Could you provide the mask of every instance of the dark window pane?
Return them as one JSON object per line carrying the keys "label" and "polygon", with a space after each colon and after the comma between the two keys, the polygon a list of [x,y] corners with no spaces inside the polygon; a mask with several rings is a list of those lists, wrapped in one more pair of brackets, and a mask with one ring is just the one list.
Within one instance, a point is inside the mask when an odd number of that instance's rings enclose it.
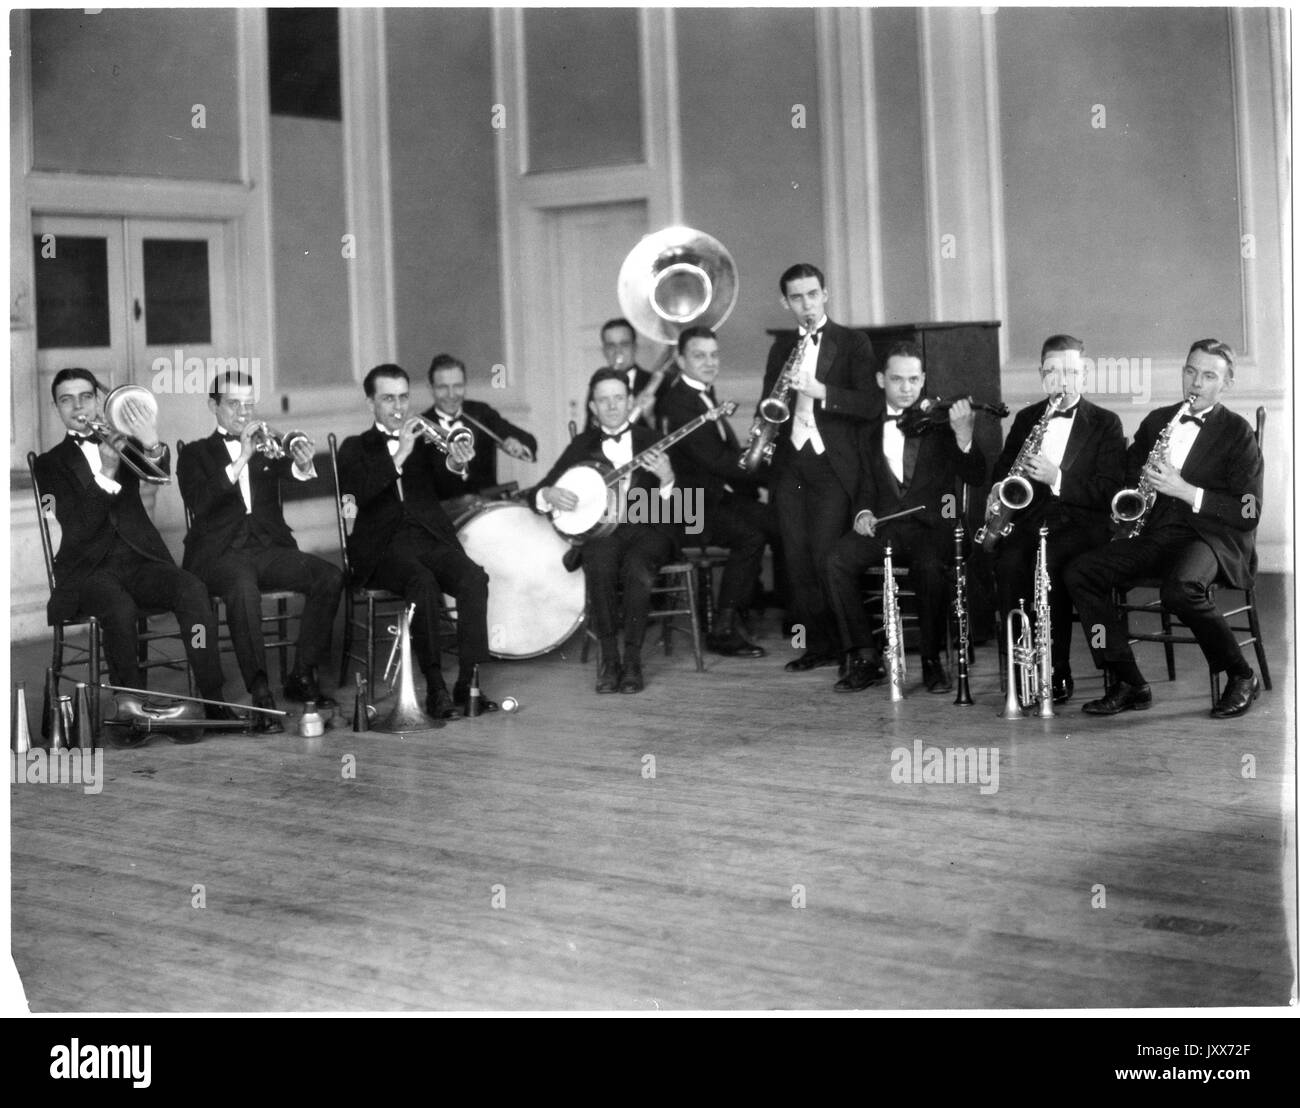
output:
{"label": "dark window pane", "polygon": [[272,114],[336,120],[342,120],[338,10],[328,9],[270,9],[267,13],[270,110]]}
{"label": "dark window pane", "polygon": [[34,235],[37,346],[42,349],[73,347],[106,347],[111,345],[108,296],[107,239],[101,238],[43,235]]}
{"label": "dark window pane", "polygon": [[143,245],[146,333],[146,343],[150,345],[185,344],[206,344],[211,342],[211,328],[208,259],[208,242],[202,240],[144,239]]}

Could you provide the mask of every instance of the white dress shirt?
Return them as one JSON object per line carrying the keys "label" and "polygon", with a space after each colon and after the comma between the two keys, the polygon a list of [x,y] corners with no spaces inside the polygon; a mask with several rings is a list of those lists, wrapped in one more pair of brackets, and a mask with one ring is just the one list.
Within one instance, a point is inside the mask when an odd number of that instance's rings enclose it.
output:
{"label": "white dress shirt", "polygon": [[[811,442],[815,454],[820,455],[825,452],[825,446],[816,423],[815,414],[816,400],[804,393],[799,391],[793,415],[792,444],[797,451],[807,442]],[[814,377],[820,350],[820,335],[815,342],[808,337],[816,334],[827,324],[827,318],[824,314],[808,331],[800,331],[799,343],[802,347],[794,372],[796,381],[804,375],[805,369],[810,377]]]}
{"label": "white dress shirt", "polygon": [[116,496],[121,492],[122,484],[103,474],[102,460],[99,449],[99,444],[90,442],[88,437],[69,432],[77,442],[78,447],[88,463],[96,484],[109,494]]}
{"label": "white dress shirt", "polygon": [[1050,487],[1053,494],[1059,498],[1063,476],[1060,467],[1077,414],[1078,398],[1076,397],[1073,404],[1061,411],[1075,413],[1068,418],[1051,418],[1041,444],[1039,453],[1057,468],[1057,475]]}
{"label": "white dress shirt", "polygon": [[[1173,418],[1173,429],[1168,445],[1168,453],[1169,463],[1180,472],[1203,426],[1195,422],[1181,420],[1181,408]],[[1204,488],[1197,486],[1192,511],[1199,513],[1203,500]],[[1196,419],[1203,423],[1215,409],[1217,405],[1196,414]]]}

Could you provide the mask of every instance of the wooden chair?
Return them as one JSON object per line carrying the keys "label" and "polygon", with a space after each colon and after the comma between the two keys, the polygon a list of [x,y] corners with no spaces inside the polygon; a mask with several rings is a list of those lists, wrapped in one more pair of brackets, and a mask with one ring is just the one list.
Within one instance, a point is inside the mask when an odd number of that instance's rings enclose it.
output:
{"label": "wooden chair", "polygon": [[[1184,624],[1176,620],[1157,596],[1163,582],[1159,578],[1149,577],[1136,581],[1127,588],[1115,590],[1115,603],[1120,614],[1125,635],[1130,643],[1151,642],[1163,644],[1168,675],[1171,681],[1176,679],[1174,645],[1198,644]],[[1208,589],[1212,602],[1218,589],[1243,593],[1242,603],[1221,611],[1234,634],[1247,636],[1238,640],[1239,647],[1253,646],[1263,686],[1271,692],[1272,686],[1263,640],[1254,585],[1239,590],[1222,582],[1214,582]],[[1130,625],[1130,616],[1136,613],[1159,615],[1160,631],[1133,631]],[[1261,405],[1255,412],[1255,438],[1262,451],[1262,439],[1266,418],[1266,409]],[[1143,602],[1130,602],[1128,593],[1135,589],[1155,590],[1157,595],[1154,600]],[[1210,675],[1211,702],[1216,705],[1220,697],[1220,674],[1212,669]],[[1234,624],[1230,621],[1244,615],[1245,624]]]}
{"label": "wooden chair", "polygon": [[[98,686],[102,679],[102,628],[97,618],[79,613],[69,620],[48,620],[52,629],[51,669],[61,678],[65,669],[86,665],[87,683],[92,686],[91,705],[94,727],[98,729],[102,716]],[[149,619],[169,614],[164,609],[140,610],[137,625],[137,659],[146,688],[150,669],[159,668],[177,669],[185,671],[189,695],[194,695],[193,676],[183,649],[183,638],[179,625],[175,631],[151,630]],[[50,516],[46,513],[36,472],[36,453],[28,452],[26,456],[37,509],[44,565],[51,597],[55,590],[54,555],[50,529]],[[160,642],[173,639],[182,645],[182,653],[178,655],[153,653]],[[67,631],[87,626],[88,638],[86,648],[67,640]],[[48,734],[49,720],[42,718],[42,734]]]}
{"label": "wooden chair", "polygon": [[[697,672],[704,672],[704,666],[698,602],[698,585],[695,566],[689,561],[665,563],[659,568],[651,593],[652,607],[647,616],[647,623],[657,621],[661,623],[661,641],[665,656],[671,656],[673,646],[672,639],[673,633],[690,633]],[[599,642],[591,623],[590,603],[584,616],[585,630],[580,658],[582,663],[588,662],[591,644]],[[656,597],[668,602],[666,606],[657,608],[653,607]],[[686,626],[679,625],[678,620],[685,616],[688,622]]]}

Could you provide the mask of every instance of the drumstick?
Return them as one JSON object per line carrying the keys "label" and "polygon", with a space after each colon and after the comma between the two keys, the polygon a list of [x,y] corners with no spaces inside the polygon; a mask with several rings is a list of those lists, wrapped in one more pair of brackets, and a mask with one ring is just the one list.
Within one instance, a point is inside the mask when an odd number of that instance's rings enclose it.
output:
{"label": "drumstick", "polygon": [[923,511],[927,508],[924,504],[909,509],[881,517],[877,517],[874,522],[876,526],[903,517]]}

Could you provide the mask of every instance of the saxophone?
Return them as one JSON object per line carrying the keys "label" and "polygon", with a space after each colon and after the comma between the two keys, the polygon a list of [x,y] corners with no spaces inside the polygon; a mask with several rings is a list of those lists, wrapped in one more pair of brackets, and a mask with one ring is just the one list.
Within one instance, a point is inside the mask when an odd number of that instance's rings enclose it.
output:
{"label": "saxophone", "polygon": [[883,563],[884,577],[882,596],[883,620],[886,637],[885,664],[889,682],[891,702],[904,700],[904,687],[906,676],[903,631],[896,584],[893,573],[892,556],[892,544],[886,542]]}
{"label": "saxophone", "polygon": [[1051,585],[1047,567],[1047,542],[1048,528],[1044,526],[1039,529],[1040,539],[1034,573],[1035,610],[1038,624],[1037,637],[1021,600],[1021,606],[1008,613],[1006,618],[1005,641],[1007,664],[1007,682],[1006,697],[1002,718],[1012,720],[1024,718],[1024,710],[1037,705],[1040,718],[1054,718],[1051,656],[1052,638],[1049,596]]}
{"label": "saxophone", "polygon": [[1135,489],[1122,489],[1116,493],[1111,502],[1111,517],[1113,522],[1121,526],[1114,539],[1135,538],[1142,533],[1149,513],[1157,498],[1157,493],[1151,485],[1148,469],[1154,465],[1167,462],[1171,437],[1182,416],[1190,410],[1190,404],[1185,402],[1162,430],[1151,450],[1143,466],[1138,485]]}
{"label": "saxophone", "polygon": [[761,465],[771,461],[775,450],[777,428],[790,419],[790,395],[793,390],[795,371],[806,342],[806,336],[797,341],[783,366],[770,395],[760,403],[739,462],[741,470],[752,473]]}
{"label": "saxophone", "polygon": [[999,499],[988,512],[984,523],[975,534],[974,539],[987,552],[992,552],[1003,537],[1010,534],[1014,526],[1014,516],[1031,504],[1034,494],[1032,484],[1025,475],[1030,459],[1040,453],[1043,440],[1051,420],[1064,403],[1064,394],[1054,394],[1049,399],[1043,414],[1028,435],[1006,477],[993,486],[992,491]]}

